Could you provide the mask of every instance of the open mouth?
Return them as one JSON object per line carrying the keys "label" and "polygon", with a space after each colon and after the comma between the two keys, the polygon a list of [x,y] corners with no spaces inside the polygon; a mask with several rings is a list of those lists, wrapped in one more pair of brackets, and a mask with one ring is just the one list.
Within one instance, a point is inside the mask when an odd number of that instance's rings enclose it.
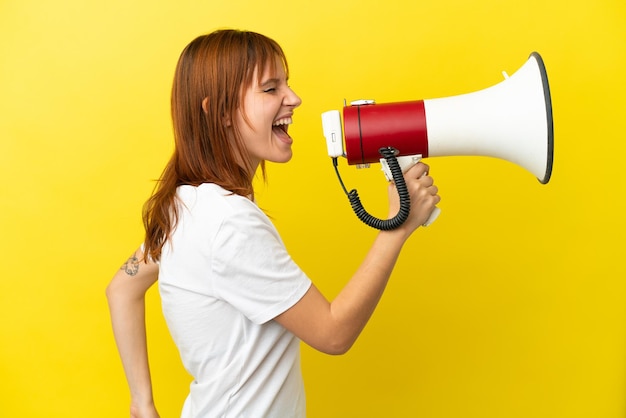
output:
{"label": "open mouth", "polygon": [[291,117],[287,118],[282,118],[278,120],[273,123],[272,129],[278,133],[282,133],[286,135],[288,135],[288,129],[289,125],[293,122]]}

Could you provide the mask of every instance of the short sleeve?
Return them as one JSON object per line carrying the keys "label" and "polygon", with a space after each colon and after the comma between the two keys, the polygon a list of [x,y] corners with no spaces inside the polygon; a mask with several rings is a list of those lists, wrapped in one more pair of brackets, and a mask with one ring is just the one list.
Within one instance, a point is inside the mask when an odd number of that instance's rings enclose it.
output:
{"label": "short sleeve", "polygon": [[302,298],[311,285],[311,281],[289,255],[277,231],[270,221],[256,206],[254,210],[244,211],[232,214],[224,219],[213,242],[212,254],[213,286],[216,295],[233,306],[253,322],[259,324],[267,322],[290,308]]}

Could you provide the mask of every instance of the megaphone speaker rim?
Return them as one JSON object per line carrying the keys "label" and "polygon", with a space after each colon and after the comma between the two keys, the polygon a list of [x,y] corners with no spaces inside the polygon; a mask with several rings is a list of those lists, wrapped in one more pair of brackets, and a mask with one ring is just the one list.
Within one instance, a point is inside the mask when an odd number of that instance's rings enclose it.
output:
{"label": "megaphone speaker rim", "polygon": [[538,179],[541,184],[547,184],[551,177],[553,165],[554,153],[554,138],[553,115],[551,100],[551,96],[546,69],[541,55],[537,52],[532,52],[530,56],[535,58],[540,72],[543,88],[545,102],[547,126],[547,136],[548,134],[547,143],[547,154],[546,169],[544,177]]}

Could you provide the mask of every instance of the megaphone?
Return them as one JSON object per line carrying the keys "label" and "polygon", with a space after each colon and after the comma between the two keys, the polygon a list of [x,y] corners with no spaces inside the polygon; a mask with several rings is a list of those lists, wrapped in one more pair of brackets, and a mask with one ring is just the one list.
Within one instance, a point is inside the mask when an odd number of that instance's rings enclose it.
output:
{"label": "megaphone", "polygon": [[[547,74],[543,60],[537,52],[533,52],[525,64],[511,76],[504,74],[506,80],[483,90],[449,97],[402,102],[377,104],[372,100],[359,100],[343,107],[343,131],[339,111],[331,110],[322,114],[323,129],[329,155],[336,162],[337,157],[345,157],[350,165],[364,165],[381,161],[387,178],[402,184],[402,173],[421,158],[444,156],[483,156],[499,158],[514,163],[530,172],[543,184],[548,184],[552,171],[554,147],[552,107]],[[393,229],[403,222],[404,215],[392,222],[385,222],[372,217],[363,210],[354,191],[347,194],[358,217],[369,225],[379,229]],[[343,145],[345,134],[345,152]]]}

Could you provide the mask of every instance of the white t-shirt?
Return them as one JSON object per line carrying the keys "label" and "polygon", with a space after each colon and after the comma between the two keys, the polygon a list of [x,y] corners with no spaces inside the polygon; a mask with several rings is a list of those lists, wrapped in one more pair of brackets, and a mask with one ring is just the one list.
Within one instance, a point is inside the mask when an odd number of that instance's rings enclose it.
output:
{"label": "white t-shirt", "polygon": [[163,247],[160,263],[159,286],[164,315],[185,367],[194,378],[182,412],[182,418],[245,417],[300,418],[305,416],[305,398],[300,366],[300,340],[272,319],[299,302],[312,283],[291,258],[274,226],[256,204],[245,198],[231,193],[214,184],[203,184],[199,186],[180,186],[177,192],[181,202],[178,224],[171,238]]}

